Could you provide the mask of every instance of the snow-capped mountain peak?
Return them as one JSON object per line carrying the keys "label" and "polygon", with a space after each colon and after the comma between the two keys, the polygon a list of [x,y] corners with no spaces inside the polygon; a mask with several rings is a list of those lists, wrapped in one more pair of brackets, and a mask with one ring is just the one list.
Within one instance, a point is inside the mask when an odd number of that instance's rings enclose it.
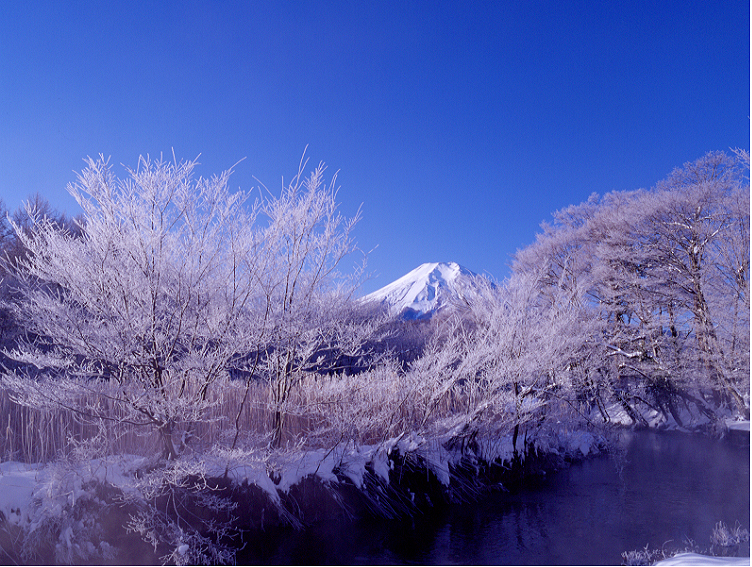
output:
{"label": "snow-capped mountain peak", "polygon": [[432,314],[446,306],[455,298],[462,297],[463,290],[467,288],[476,274],[454,262],[440,263],[425,263],[400,278],[380,289],[364,297],[363,301],[375,301],[388,305],[392,313],[399,314],[406,319],[418,319],[429,318]]}

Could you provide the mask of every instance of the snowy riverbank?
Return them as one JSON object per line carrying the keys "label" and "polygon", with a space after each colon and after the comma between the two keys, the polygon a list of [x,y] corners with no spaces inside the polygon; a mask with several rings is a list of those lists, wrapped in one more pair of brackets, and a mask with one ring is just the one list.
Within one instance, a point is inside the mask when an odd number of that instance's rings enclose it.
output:
{"label": "snowy riverbank", "polygon": [[[301,527],[323,519],[370,513],[388,518],[414,514],[441,503],[442,499],[471,500],[483,483],[504,479],[504,484],[514,476],[509,460],[512,456],[511,439],[477,444],[472,457],[447,450],[441,444],[412,435],[389,440],[383,444],[363,447],[343,445],[328,451],[233,453],[193,456],[172,464],[170,472],[176,480],[182,474],[201,472],[209,484],[226,473],[243,525],[262,534],[286,524]],[[121,508],[118,529],[103,524],[123,503],[131,502],[130,513],[138,511],[132,504],[143,499],[150,482],[149,461],[141,456],[118,456],[75,463],[70,461],[41,466],[18,463],[0,463],[0,511],[6,520],[3,532],[15,537],[16,547],[8,547],[12,538],[0,539],[0,547],[8,553],[5,561],[74,563],[133,562],[134,553],[146,562],[201,563],[191,552],[187,531],[172,547],[146,545],[137,532],[126,535],[123,526],[130,518]],[[531,459],[527,466],[540,472],[553,463],[552,457],[577,460],[602,450],[602,440],[586,432],[569,432],[541,443],[537,466]],[[25,557],[19,542],[46,544],[35,558],[27,548]],[[128,560],[117,553],[125,541],[129,547]],[[508,459],[492,467],[486,460],[504,456]],[[101,489],[105,484],[110,487],[109,496]],[[694,556],[686,556],[685,560],[702,561]]]}
{"label": "snowy riverbank", "polygon": [[[583,431],[562,431],[557,435],[539,439],[533,454],[514,471],[511,439],[476,440],[472,450],[450,451],[438,440],[428,440],[416,435],[402,436],[377,445],[363,446],[344,444],[325,451],[229,452],[187,456],[169,465],[168,470],[151,472],[152,463],[144,457],[124,455],[78,462],[64,461],[44,466],[10,462],[0,463],[0,526],[18,542],[46,542],[47,549],[34,559],[31,550],[8,546],[12,538],[0,539],[8,560],[55,562],[97,563],[105,560],[124,561],[117,553],[126,536],[123,525],[147,498],[155,483],[171,477],[176,486],[186,487],[186,477],[201,478],[205,486],[215,486],[215,495],[227,495],[245,529],[261,530],[288,525],[300,527],[333,516],[351,517],[367,513],[393,518],[414,514],[442,502],[470,500],[493,483],[508,485],[518,474],[544,472],[546,468],[601,452],[605,446],[603,439]],[[140,544],[145,561],[200,562],[190,555],[187,534],[174,538],[173,546],[143,544],[138,533],[127,535],[128,545]],[[120,512],[120,526],[102,525],[104,515],[113,512],[113,505],[131,506]],[[735,421],[733,430],[744,430],[745,424]]]}
{"label": "snowy riverbank", "polygon": [[[513,466],[514,452],[511,439],[475,440],[473,450],[447,450],[441,440],[429,440],[413,434],[369,446],[340,445],[327,450],[303,451],[242,451],[188,455],[158,470],[144,457],[126,455],[83,461],[60,461],[43,466],[12,462],[0,463],[0,524],[15,537],[6,538],[3,548],[9,560],[71,562],[85,563],[117,558],[117,542],[106,539],[115,532],[99,517],[116,504],[136,515],[167,481],[184,490],[187,498],[201,501],[200,486],[215,486],[213,496],[228,497],[227,505],[242,508],[235,513],[246,528],[289,524],[298,527],[329,514],[371,513],[389,518],[409,515],[440,502],[469,500],[485,483],[511,479],[525,472]],[[545,468],[555,459],[577,459],[602,450],[606,441],[585,431],[567,431],[540,440],[535,455],[529,456],[524,466]],[[172,550],[155,544],[155,557],[180,562],[175,554],[185,554],[187,537],[176,537]],[[49,557],[32,549],[6,548],[13,539],[17,542],[37,542],[47,539]],[[136,529],[149,538],[149,526]]]}

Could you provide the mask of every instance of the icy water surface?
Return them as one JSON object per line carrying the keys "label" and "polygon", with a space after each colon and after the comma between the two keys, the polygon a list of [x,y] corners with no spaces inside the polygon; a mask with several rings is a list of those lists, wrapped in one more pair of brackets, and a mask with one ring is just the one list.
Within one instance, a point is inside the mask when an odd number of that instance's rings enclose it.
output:
{"label": "icy water surface", "polygon": [[707,548],[712,527],[721,520],[731,527],[738,521],[747,530],[750,526],[750,447],[681,433],[641,432],[629,436],[625,458],[597,457],[532,482],[522,489],[485,496],[480,503],[443,507],[407,521],[321,522],[300,533],[290,531],[269,537],[260,549],[257,544],[241,552],[240,561],[273,564],[482,564],[534,565],[621,564],[621,552],[645,547],[683,549],[688,538]]}

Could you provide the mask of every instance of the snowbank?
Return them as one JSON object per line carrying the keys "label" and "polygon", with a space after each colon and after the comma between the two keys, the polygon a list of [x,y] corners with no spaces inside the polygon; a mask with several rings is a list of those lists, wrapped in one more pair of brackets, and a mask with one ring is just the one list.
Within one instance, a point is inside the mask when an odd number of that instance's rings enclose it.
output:
{"label": "snowbank", "polygon": [[742,431],[750,432],[750,420],[744,420],[738,421],[729,419],[725,422],[729,430]]}
{"label": "snowbank", "polygon": [[[364,478],[368,470],[384,482],[389,483],[395,453],[402,458],[415,457],[447,488],[452,482],[452,470],[465,455],[445,449],[440,440],[429,440],[415,433],[391,439],[377,445],[359,446],[348,444],[325,450],[286,452],[264,455],[259,452],[225,452],[198,457],[197,468],[210,476],[223,476],[226,470],[235,484],[246,482],[262,489],[274,503],[280,503],[280,494],[285,494],[304,479],[314,477],[325,484],[336,485],[343,476],[360,489],[364,487]],[[105,459],[95,459],[83,463],[51,464],[43,467],[15,462],[0,463],[0,511],[7,520],[15,524],[30,521],[29,510],[35,504],[47,508],[49,513],[59,514],[65,506],[88,496],[88,481],[107,483],[127,494],[136,492],[135,472],[146,464],[146,459],[128,454]],[[586,455],[598,451],[599,439],[587,432],[574,431],[559,434],[553,442],[540,449],[558,454]],[[514,454],[510,437],[492,440],[479,440],[476,458],[488,462],[496,460],[508,462]]]}
{"label": "snowbank", "polygon": [[750,557],[718,557],[703,555],[695,553],[681,553],[671,558],[660,561],[654,565],[659,566],[731,566],[750,565]]}
{"label": "snowbank", "polygon": [[28,511],[33,499],[33,495],[39,484],[38,478],[39,467],[16,462],[5,462],[0,464],[0,512],[8,522],[18,525],[23,521],[28,521]]}
{"label": "snowbank", "polygon": [[[189,455],[170,463],[166,469],[155,469],[150,459],[132,455],[112,456],[100,459],[64,460],[43,465],[31,465],[15,462],[0,463],[0,524],[13,525],[35,546],[53,545],[56,561],[72,563],[101,560],[117,552],[106,540],[118,537],[100,525],[102,507],[107,505],[108,494],[115,494],[132,504],[140,502],[165,482],[181,483],[186,478],[227,479],[237,486],[247,485],[261,490],[248,492],[249,503],[261,504],[249,512],[248,525],[262,527],[280,522],[299,527],[314,517],[341,513],[340,505],[350,510],[351,504],[394,519],[434,504],[436,498],[464,498],[464,492],[490,479],[485,476],[491,463],[510,463],[515,456],[510,437],[477,439],[473,448],[451,449],[446,439],[428,438],[411,432],[373,445],[358,446],[352,443],[344,443],[328,449],[270,451],[264,450],[217,450]],[[579,458],[599,451],[599,439],[588,432],[566,431],[549,437],[538,449],[544,453]],[[502,466],[492,469],[498,473],[512,469]]]}

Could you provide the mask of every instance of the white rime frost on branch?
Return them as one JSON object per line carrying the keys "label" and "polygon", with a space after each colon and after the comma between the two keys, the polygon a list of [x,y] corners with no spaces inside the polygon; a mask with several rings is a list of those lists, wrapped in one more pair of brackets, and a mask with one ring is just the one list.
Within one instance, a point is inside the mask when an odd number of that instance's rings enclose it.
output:
{"label": "white rime frost on branch", "polygon": [[[226,379],[230,370],[252,379],[265,378],[271,386],[276,407],[275,443],[280,441],[285,402],[303,372],[330,355],[338,340],[345,341],[350,356],[357,356],[365,340],[340,320],[352,310],[348,303],[356,282],[341,279],[336,266],[356,248],[350,234],[358,218],[346,219],[337,212],[335,178],[328,188],[323,183],[323,163],[307,178],[303,176],[304,160],[292,183],[277,196],[270,193],[250,204],[246,193],[228,191],[229,170],[207,179],[193,176],[197,162],[143,158],[124,180],[116,177],[108,159],[87,159],[87,167],[67,189],[85,212],[74,234],[28,207],[31,231],[14,223],[15,232],[28,252],[11,267],[19,282],[20,300],[11,306],[28,332],[18,347],[5,353],[14,361],[35,369],[6,374],[4,385],[17,388],[16,399],[56,399],[63,378],[108,383],[106,401],[119,407],[119,420],[150,425],[159,431],[165,458],[178,457],[193,427],[222,395],[210,395],[215,384]],[[76,396],[57,397],[63,406],[76,409]]]}

